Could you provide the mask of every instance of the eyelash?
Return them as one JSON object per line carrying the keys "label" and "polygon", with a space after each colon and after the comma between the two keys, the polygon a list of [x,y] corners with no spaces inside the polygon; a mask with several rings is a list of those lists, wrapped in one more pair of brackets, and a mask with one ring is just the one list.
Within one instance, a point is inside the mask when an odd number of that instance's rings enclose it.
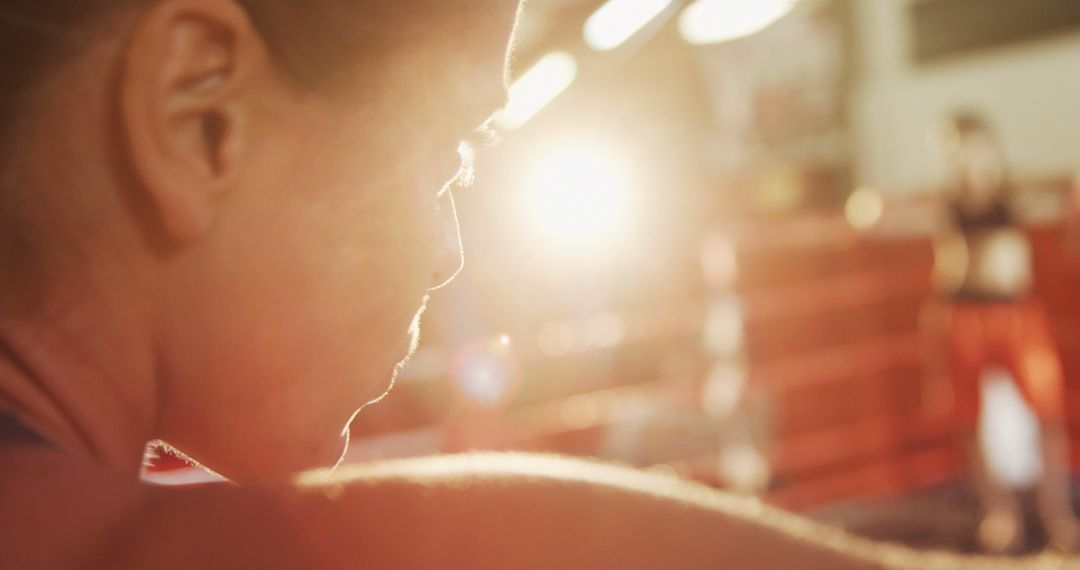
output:
{"label": "eyelash", "polygon": [[496,146],[500,141],[500,134],[490,126],[490,122],[485,123],[473,131],[470,136],[466,138],[465,142],[475,148]]}
{"label": "eyelash", "polygon": [[475,181],[475,168],[474,161],[477,148],[494,147],[499,141],[499,134],[487,124],[483,124],[458,144],[457,152],[461,161],[459,170],[448,185],[440,193],[440,197],[450,187],[462,189],[471,187]]}

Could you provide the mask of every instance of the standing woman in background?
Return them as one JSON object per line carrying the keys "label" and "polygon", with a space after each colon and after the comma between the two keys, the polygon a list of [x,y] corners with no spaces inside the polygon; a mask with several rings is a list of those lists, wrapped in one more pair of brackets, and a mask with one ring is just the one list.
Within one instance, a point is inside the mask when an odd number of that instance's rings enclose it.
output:
{"label": "standing woman in background", "polygon": [[1064,419],[1064,377],[1049,320],[1041,303],[1033,297],[1032,247],[1020,220],[1018,205],[999,143],[984,120],[976,114],[960,113],[951,117],[940,130],[939,142],[943,157],[952,169],[954,181],[944,198],[946,229],[938,237],[936,271],[945,301],[945,324],[956,414],[971,458],[976,487],[985,512],[977,535],[982,546],[992,552],[1009,552],[1024,542],[1022,517],[1017,499],[990,472],[977,438],[981,377],[989,365],[1006,367],[1040,423],[1043,471],[1037,486],[1038,513],[1052,541],[1062,548],[1071,548],[1076,540],[1077,524],[1072,510],[1069,483],[1068,441]]}

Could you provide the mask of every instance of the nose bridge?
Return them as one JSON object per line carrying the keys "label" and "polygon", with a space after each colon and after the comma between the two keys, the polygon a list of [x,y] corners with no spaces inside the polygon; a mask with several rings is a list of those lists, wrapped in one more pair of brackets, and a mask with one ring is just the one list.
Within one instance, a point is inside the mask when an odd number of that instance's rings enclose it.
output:
{"label": "nose bridge", "polygon": [[433,291],[447,286],[460,274],[464,266],[464,255],[456,206],[452,192],[448,190],[441,199],[442,201],[439,214],[440,229],[438,238],[436,263],[433,278],[433,286],[429,289]]}

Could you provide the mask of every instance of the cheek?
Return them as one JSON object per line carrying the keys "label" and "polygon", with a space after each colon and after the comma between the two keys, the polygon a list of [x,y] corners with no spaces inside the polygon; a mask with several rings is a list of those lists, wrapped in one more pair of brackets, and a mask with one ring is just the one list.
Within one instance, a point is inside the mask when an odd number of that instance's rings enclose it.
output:
{"label": "cheek", "polygon": [[[314,311],[331,313],[344,321],[353,313],[353,325],[367,329],[399,326],[401,318],[409,321],[427,290],[434,268],[440,225],[436,214],[433,188],[423,188],[422,181],[407,178],[417,173],[391,173],[395,168],[391,160],[384,161],[384,171],[371,159],[356,161],[358,144],[341,143],[318,156],[304,156],[306,176],[284,187],[272,218],[277,218],[276,227],[290,252],[284,279],[297,281],[295,288]],[[339,328],[348,328],[348,323],[340,323]]]}
{"label": "cheek", "polygon": [[317,200],[296,191],[297,198],[244,206],[244,219],[230,225],[220,240],[222,250],[215,256],[223,265],[213,269],[220,295],[215,303],[218,374],[234,379],[242,374],[265,389],[272,385],[274,392],[295,394],[289,400],[310,407],[303,414],[347,415],[384,384],[408,347],[410,326],[431,283],[438,227],[433,209],[414,198],[387,190],[359,189],[351,194],[344,192]]}
{"label": "cheek", "polygon": [[395,195],[391,189],[379,193],[316,207],[311,218],[302,223],[307,235],[296,244],[304,270],[309,276],[304,285],[306,309],[318,314],[344,339],[356,334],[372,345],[398,342],[407,332],[415,314],[430,285],[435,261],[438,225],[431,208],[405,195]]}

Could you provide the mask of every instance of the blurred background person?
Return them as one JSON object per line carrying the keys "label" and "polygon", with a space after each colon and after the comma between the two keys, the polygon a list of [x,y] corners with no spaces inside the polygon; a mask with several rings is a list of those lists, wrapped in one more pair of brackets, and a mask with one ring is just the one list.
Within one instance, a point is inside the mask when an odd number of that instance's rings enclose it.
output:
{"label": "blurred background person", "polygon": [[[920,332],[928,365],[924,378],[929,409],[950,419],[969,459],[969,470],[982,514],[975,535],[980,548],[995,553],[1014,552],[1029,545],[1022,503],[1017,495],[1034,478],[1036,513],[1052,544],[1067,550],[1075,544],[1077,526],[1071,498],[1068,430],[1065,418],[1066,393],[1064,372],[1056,339],[1045,307],[1036,292],[1034,249],[1030,226],[1042,223],[1037,205],[1012,183],[1001,145],[985,118],[972,111],[951,113],[929,132],[930,149],[946,170],[948,181],[935,194],[888,203],[878,229],[888,234],[930,235],[934,256],[930,295],[920,312]],[[1026,455],[1024,435],[1029,426],[1036,452]]]}
{"label": "blurred background person", "polygon": [[1014,549],[1023,541],[1023,524],[1018,502],[991,472],[977,437],[981,379],[990,366],[1005,367],[1039,420],[1042,473],[1037,486],[1039,515],[1053,541],[1068,548],[1074,542],[1077,529],[1069,488],[1069,453],[1064,416],[1064,378],[1058,351],[1044,307],[1033,295],[1032,246],[1023,228],[1023,203],[1018,201],[998,142],[984,118],[974,113],[962,112],[949,117],[936,132],[935,145],[951,169],[952,179],[942,198],[948,222],[936,238],[939,255],[935,267],[941,296],[946,299],[941,324],[947,329],[948,357],[954,390],[955,413],[973,459],[972,470],[985,512],[978,539],[989,551],[1002,552]]}

